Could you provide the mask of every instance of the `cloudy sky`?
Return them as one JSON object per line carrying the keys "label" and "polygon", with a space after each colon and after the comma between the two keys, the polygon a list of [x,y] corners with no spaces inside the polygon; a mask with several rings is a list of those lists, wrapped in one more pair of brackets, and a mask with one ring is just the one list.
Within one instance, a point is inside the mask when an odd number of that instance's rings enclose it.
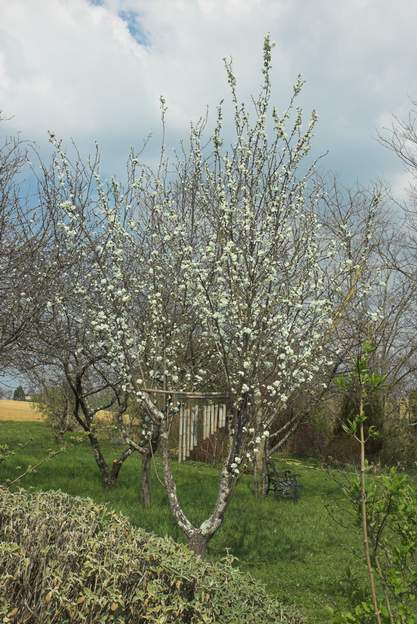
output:
{"label": "cloudy sky", "polygon": [[121,171],[130,145],[139,146],[151,131],[155,138],[148,151],[149,158],[156,154],[159,142],[159,95],[167,98],[169,138],[173,144],[188,132],[189,121],[198,119],[208,104],[211,111],[228,93],[222,57],[233,57],[242,97],[247,98],[259,89],[262,42],[267,31],[276,43],[273,60],[274,101],[280,110],[285,106],[298,72],[307,80],[301,99],[304,109],[316,108],[321,116],[314,143],[316,155],[329,151],[321,166],[338,174],[346,184],[367,183],[377,179],[386,179],[400,197],[408,180],[396,158],[379,145],[376,139],[378,129],[391,123],[392,115],[406,116],[413,100],[417,100],[417,0],[211,0],[0,0],[0,110],[13,118],[0,126],[0,133],[22,132],[23,136],[35,140],[44,152],[47,147],[47,131],[52,130],[66,141],[73,137],[84,153],[92,151],[96,140],[100,144],[108,172]]}
{"label": "cloudy sky", "polygon": [[48,129],[67,140],[72,137],[84,150],[92,150],[95,139],[102,146],[108,168],[118,169],[130,145],[138,146],[150,131],[157,137],[159,129],[159,97],[162,93],[168,101],[170,137],[174,139],[186,135],[190,119],[198,119],[208,104],[212,111],[220,99],[228,94],[222,58],[232,55],[243,98],[256,93],[259,85],[262,39],[267,31],[276,43],[273,64],[274,99],[279,109],[284,107],[298,72],[307,80],[301,101],[305,109],[317,108],[320,118],[315,141],[316,153],[330,152],[322,165],[341,176],[344,181],[366,183],[377,178],[386,178],[399,190],[405,181],[401,165],[375,141],[378,128],[390,123],[393,114],[405,116],[410,108],[410,100],[417,100],[416,0],[256,0],[0,0],[0,110],[14,117],[7,124],[7,132],[20,131],[44,148]]}

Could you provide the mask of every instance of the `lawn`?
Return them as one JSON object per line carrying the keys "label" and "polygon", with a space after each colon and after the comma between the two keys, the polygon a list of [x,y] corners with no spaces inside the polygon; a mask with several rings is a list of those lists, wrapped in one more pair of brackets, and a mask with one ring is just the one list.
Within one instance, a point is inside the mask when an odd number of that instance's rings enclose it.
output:
{"label": "lawn", "polygon": [[[214,559],[222,558],[227,549],[240,560],[237,565],[265,583],[270,591],[286,603],[298,604],[304,610],[308,622],[329,622],[327,607],[345,606],[346,596],[353,581],[348,581],[349,569],[361,575],[362,568],[352,551],[360,548],[360,535],[341,492],[340,480],[347,477],[344,473],[330,473],[312,464],[288,460],[282,462],[282,466],[288,465],[296,471],[303,486],[301,498],[298,503],[270,498],[256,500],[250,490],[250,478],[245,476],[238,486],[222,528],[209,544],[209,556]],[[38,489],[60,489],[70,494],[88,496],[100,502],[107,502],[113,509],[123,512],[135,524],[161,535],[169,535],[182,542],[183,538],[171,517],[165,492],[160,482],[162,478],[160,461],[156,459],[152,476],[153,504],[150,510],[143,509],[138,500],[139,457],[132,456],[122,469],[118,485],[110,491],[102,488],[94,461],[86,443],[82,442],[41,465],[34,474],[28,474],[18,485]],[[34,465],[47,454],[47,449],[57,448],[51,432],[44,423],[2,421],[0,425],[0,444],[7,444],[16,452],[0,465],[0,482],[17,477],[30,464]],[[216,495],[217,469],[204,464],[187,462],[175,466],[180,497],[191,518],[195,521],[205,518]],[[109,458],[116,453],[116,445],[108,441],[105,448]]]}

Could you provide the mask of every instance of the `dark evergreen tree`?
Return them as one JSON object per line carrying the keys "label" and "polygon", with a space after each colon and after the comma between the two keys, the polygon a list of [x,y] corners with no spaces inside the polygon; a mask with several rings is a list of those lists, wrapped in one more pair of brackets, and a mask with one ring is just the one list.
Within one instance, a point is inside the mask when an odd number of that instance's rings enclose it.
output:
{"label": "dark evergreen tree", "polygon": [[13,399],[17,401],[24,401],[25,399],[25,393],[22,387],[23,386],[17,386],[15,390],[13,395]]}

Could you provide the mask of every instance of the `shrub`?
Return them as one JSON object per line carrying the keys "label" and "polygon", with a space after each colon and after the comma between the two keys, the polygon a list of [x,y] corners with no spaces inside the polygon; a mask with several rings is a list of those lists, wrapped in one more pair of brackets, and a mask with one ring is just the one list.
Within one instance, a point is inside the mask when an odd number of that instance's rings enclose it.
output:
{"label": "shrub", "polygon": [[62,382],[55,385],[45,385],[40,392],[34,395],[34,402],[37,409],[46,420],[54,433],[57,440],[62,443],[64,439],[64,434],[79,429],[80,427],[75,418],[74,411],[75,400],[71,389],[66,382]]}
{"label": "shrub", "polygon": [[229,557],[219,564],[199,559],[185,547],[167,538],[159,538],[130,525],[126,518],[88,499],[69,496],[60,492],[33,493],[22,490],[15,492],[0,487],[0,616],[3,622],[21,622],[42,624],[113,623],[158,624],[179,623],[200,624],[265,623],[299,624],[302,618],[290,608],[284,608],[266,593],[262,586],[233,567]]}
{"label": "shrub", "polygon": [[[387,624],[417,624],[417,484],[416,479],[401,473],[392,467],[389,472],[367,482],[366,493],[366,516],[371,563],[377,587],[379,591],[377,595],[380,621]],[[356,592],[350,594],[352,610],[335,613],[334,624],[372,624],[376,621],[374,608],[368,593]],[[362,521],[360,503],[360,483],[356,480],[345,490],[358,512],[358,520]]]}
{"label": "shrub", "polygon": [[396,465],[402,469],[412,468],[417,460],[416,426],[411,426],[409,422],[405,420],[395,419],[391,418],[385,423],[383,435],[383,446],[381,454],[381,460],[383,464],[390,465]]}

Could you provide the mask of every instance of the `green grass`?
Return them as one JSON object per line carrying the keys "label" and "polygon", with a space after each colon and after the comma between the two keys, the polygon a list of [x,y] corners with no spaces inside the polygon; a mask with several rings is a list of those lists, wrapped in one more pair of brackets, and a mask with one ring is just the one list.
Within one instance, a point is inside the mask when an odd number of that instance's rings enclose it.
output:
{"label": "green grass", "polygon": [[[361,568],[352,551],[360,552],[360,536],[335,476],[311,464],[290,462],[303,486],[301,498],[297,504],[272,498],[256,499],[250,491],[250,477],[244,477],[238,486],[227,513],[224,524],[209,544],[209,557],[214,559],[223,557],[227,549],[240,560],[238,566],[264,582],[270,592],[276,595],[284,602],[298,605],[303,609],[309,622],[327,622],[328,618],[326,607],[346,606],[346,569],[351,568],[361,574]],[[101,485],[98,472],[87,443],[83,442],[46,462],[19,482],[21,487],[32,487],[38,490],[59,489],[70,494],[88,496],[99,502],[107,502],[114,509],[127,515],[133,523],[162,536],[169,535],[181,542],[184,538],[171,517],[165,492],[159,480],[163,478],[159,459],[154,462],[152,477],[153,504],[150,510],[143,509],[138,500],[140,465],[138,456],[130,457],[122,469],[118,483],[112,490],[105,490]],[[48,448],[57,448],[53,436],[44,423],[0,422],[0,444],[7,444],[16,452],[0,465],[0,482],[14,478],[23,472],[29,464],[34,464],[45,456]],[[174,465],[181,500],[192,521],[201,521],[207,516],[217,492],[217,470],[205,464],[188,462]],[[109,457],[114,457],[117,450],[109,441],[104,447]],[[16,445],[29,441],[23,448]],[[342,524],[334,519],[343,518]]]}

